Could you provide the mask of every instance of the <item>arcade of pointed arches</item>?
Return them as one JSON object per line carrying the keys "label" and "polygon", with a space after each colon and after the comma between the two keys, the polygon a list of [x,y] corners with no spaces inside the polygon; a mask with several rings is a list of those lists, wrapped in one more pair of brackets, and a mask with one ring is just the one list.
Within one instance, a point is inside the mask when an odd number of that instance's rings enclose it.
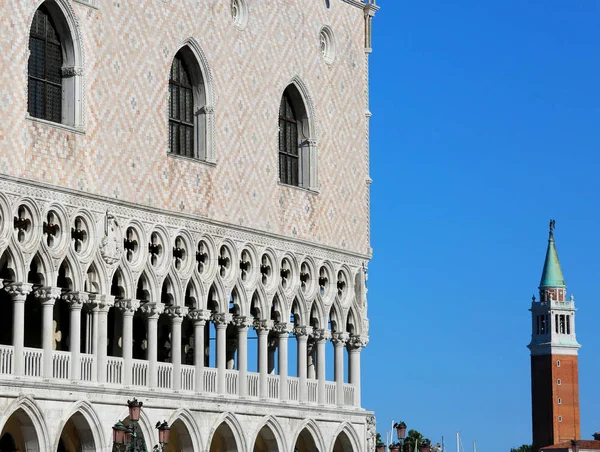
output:
{"label": "arcade of pointed arches", "polygon": [[[334,452],[360,452],[359,440],[355,430],[350,423],[341,423],[332,438],[326,443],[317,424],[311,420],[305,420],[293,433],[291,438],[286,439],[285,431],[277,418],[269,415],[261,421],[257,433],[245,436],[241,424],[234,414],[224,413],[216,420],[206,439],[206,448],[199,432],[199,428],[191,412],[181,409],[174,413],[170,418],[171,436],[165,451],[170,452],[180,451],[189,452],[200,450],[227,452],[284,452],[290,450],[297,452],[329,451]],[[75,403],[66,410],[55,438],[50,436],[42,411],[31,397],[20,396],[0,416],[0,451],[21,450],[70,452],[81,451],[86,452],[110,450],[110,433],[104,431],[98,415],[92,405],[84,401]],[[147,426],[142,428],[142,433],[148,447],[155,443],[151,428]],[[286,441],[293,441],[293,448],[289,447]]]}
{"label": "arcade of pointed arches", "polygon": [[[0,275],[5,289],[0,294],[8,312],[0,320],[0,344],[13,347],[12,374],[56,378],[61,358],[70,379],[210,392],[340,405],[360,406],[360,351],[366,343],[365,273],[363,269],[286,251],[156,224],[152,225],[106,213],[72,210],[70,215],[63,206],[52,202],[42,209],[28,197],[11,203],[0,194]],[[326,385],[326,342],[332,343],[335,366],[335,387]],[[24,356],[32,349],[42,349],[37,370],[27,368]],[[288,364],[288,339],[296,340],[295,365]],[[257,370],[257,379],[248,373]],[[256,348],[249,353],[249,344]]]}

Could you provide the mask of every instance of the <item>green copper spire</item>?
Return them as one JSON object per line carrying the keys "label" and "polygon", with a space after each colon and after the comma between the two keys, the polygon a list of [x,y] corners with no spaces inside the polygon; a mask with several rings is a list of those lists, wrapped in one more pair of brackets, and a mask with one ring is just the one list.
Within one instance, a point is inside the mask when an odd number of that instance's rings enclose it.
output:
{"label": "green copper spire", "polygon": [[553,232],[555,228],[555,220],[550,220],[550,228],[548,244],[544,266],[540,285],[540,289],[547,288],[564,288],[566,287],[558,256],[555,244]]}

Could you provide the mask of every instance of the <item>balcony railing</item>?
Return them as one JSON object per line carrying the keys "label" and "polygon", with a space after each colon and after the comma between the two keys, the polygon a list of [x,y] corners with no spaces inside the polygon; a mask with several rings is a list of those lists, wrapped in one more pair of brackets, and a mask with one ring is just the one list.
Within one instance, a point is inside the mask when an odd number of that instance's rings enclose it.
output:
{"label": "balcony railing", "polygon": [[[337,397],[337,386],[335,382],[325,382],[325,405],[334,405],[355,406],[355,386],[345,383],[342,390],[343,400],[338,404]],[[24,377],[41,378],[43,374],[43,353],[41,349],[24,348]],[[71,378],[71,352],[53,351],[52,360],[52,375],[55,380],[67,380]],[[125,382],[123,358],[108,356],[106,363],[106,385],[122,386]],[[131,385],[145,387],[149,386],[149,363],[145,360],[133,359],[131,371]],[[97,380],[95,355],[80,354],[80,380],[94,385]],[[173,364],[157,362],[156,386],[163,390],[173,390]],[[14,370],[14,350],[12,346],[0,345],[0,377],[13,375]],[[181,365],[180,391],[192,393],[196,390],[196,367],[188,365]],[[216,368],[203,368],[203,393],[218,394],[218,373]],[[236,397],[240,390],[239,371],[226,369],[225,374],[225,395]],[[246,397],[253,398],[260,398],[260,374],[253,372],[246,372]],[[266,375],[267,399],[277,400],[280,398],[280,377],[276,375]],[[300,380],[296,377],[288,377],[287,386],[287,397],[290,402],[300,402],[301,394]],[[318,403],[319,385],[317,380],[307,378],[305,391],[306,403],[314,404]]]}

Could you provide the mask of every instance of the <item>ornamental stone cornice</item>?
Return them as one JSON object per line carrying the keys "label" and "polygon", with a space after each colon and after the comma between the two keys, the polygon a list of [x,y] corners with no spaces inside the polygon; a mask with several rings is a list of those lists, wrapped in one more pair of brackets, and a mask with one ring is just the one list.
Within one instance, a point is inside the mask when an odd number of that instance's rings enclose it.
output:
{"label": "ornamental stone cornice", "polygon": [[207,310],[195,309],[194,310],[190,310],[187,315],[191,320],[195,322],[200,322],[202,326],[203,325],[209,320],[211,316],[211,312]]}
{"label": "ornamental stone cornice", "polygon": [[45,286],[37,289],[33,291],[34,296],[39,299],[42,305],[54,305],[56,299],[60,297],[62,293],[62,289],[58,287],[53,287]]}
{"label": "ornamental stone cornice", "polygon": [[88,302],[89,298],[88,294],[85,292],[79,292],[75,291],[73,292],[69,292],[65,294],[61,297],[69,306],[73,310],[81,309],[84,304]]}
{"label": "ornamental stone cornice", "polygon": [[126,299],[123,299],[115,301],[114,306],[118,309],[125,315],[133,315],[140,307],[140,303],[138,300]]}
{"label": "ornamental stone cornice", "polygon": [[11,283],[3,287],[8,293],[14,301],[22,301],[24,302],[27,296],[33,289],[33,284],[27,283]]}
{"label": "ornamental stone cornice", "polygon": [[254,330],[258,332],[268,332],[272,330],[274,322],[271,320],[255,319],[253,325]]}
{"label": "ornamental stone cornice", "polygon": [[312,334],[313,330],[314,329],[310,326],[296,326],[293,330],[294,334],[296,338],[300,338],[307,337]]}
{"label": "ornamental stone cornice", "polygon": [[146,302],[140,304],[140,309],[143,314],[147,317],[151,319],[157,319],[163,313],[165,309],[165,305],[163,303],[155,302]]}
{"label": "ornamental stone cornice", "polygon": [[322,342],[327,340],[331,338],[331,331],[327,329],[314,329],[312,335],[313,339],[317,342]]}
{"label": "ornamental stone cornice", "polygon": [[211,320],[215,326],[216,327],[225,327],[230,323],[232,319],[232,315],[227,313],[216,313],[211,316]]}
{"label": "ornamental stone cornice", "polygon": [[179,306],[168,306],[164,308],[164,314],[174,319],[177,318],[182,319],[186,316],[188,312],[188,308],[187,307]]}

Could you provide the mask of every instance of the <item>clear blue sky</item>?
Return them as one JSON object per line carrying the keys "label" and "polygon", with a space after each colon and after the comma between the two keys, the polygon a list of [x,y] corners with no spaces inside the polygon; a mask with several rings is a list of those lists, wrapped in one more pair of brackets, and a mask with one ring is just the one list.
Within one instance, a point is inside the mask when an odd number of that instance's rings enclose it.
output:
{"label": "clear blue sky", "polygon": [[446,438],[449,451],[454,451],[454,433],[460,429],[466,450],[472,450],[472,441],[476,439],[479,452],[508,452],[511,447],[531,442],[530,373],[528,344],[531,332],[529,306],[539,283],[546,247],[549,218],[555,218],[557,246],[568,289],[576,295],[578,340],[582,344],[579,359],[582,438],[589,438],[600,426],[598,378],[600,374],[600,298],[596,287],[600,284],[600,253],[597,236],[600,230],[600,0],[508,0],[504,1],[444,0],[378,0],[381,8],[374,20],[374,52],[371,56],[371,75],[372,245],[375,253],[369,269],[370,344],[363,354],[363,406],[376,411],[379,432],[384,433],[392,419],[403,420],[435,441]]}

